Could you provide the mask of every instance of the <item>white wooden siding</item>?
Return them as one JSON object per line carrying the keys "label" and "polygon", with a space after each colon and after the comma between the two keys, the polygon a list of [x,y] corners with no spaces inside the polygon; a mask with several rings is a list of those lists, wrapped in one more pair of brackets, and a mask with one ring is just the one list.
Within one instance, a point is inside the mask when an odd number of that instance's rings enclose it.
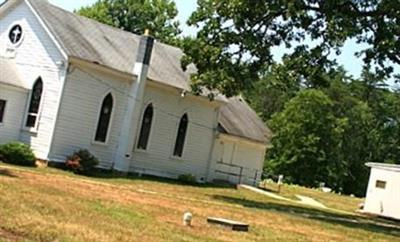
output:
{"label": "white wooden siding", "polygon": [[[215,147],[213,153],[213,163],[211,168],[210,168],[213,175],[213,179],[227,181],[235,184],[239,183],[239,177],[234,175],[225,174],[230,173],[240,175],[240,167],[243,167],[241,182],[246,184],[253,185],[255,180],[257,181],[261,179],[266,148],[266,146],[245,141],[240,138],[232,137],[225,135],[220,135],[215,143]],[[216,170],[224,172],[224,173],[216,172]],[[228,164],[234,165],[230,167]]]}
{"label": "white wooden siding", "polygon": [[[113,162],[118,140],[120,126],[126,107],[126,92],[128,85],[128,81],[120,81],[104,75],[97,74],[92,71],[71,67],[72,72],[67,76],[60,108],[60,111],[55,131],[50,157],[51,160],[58,161],[64,161],[66,156],[80,149],[89,149],[101,162],[100,166],[106,168],[110,168]],[[106,144],[98,144],[93,142],[98,120],[99,111],[104,97],[109,92],[113,93],[114,101],[113,112],[111,120],[109,134]]]}
{"label": "white wooden siding", "polygon": [[[131,171],[136,171],[175,178],[181,174],[191,174],[196,176],[198,180],[205,180],[206,178],[208,165],[215,135],[217,112],[212,106],[186,97],[183,99],[178,91],[168,91],[147,85],[144,96],[143,109],[150,103],[153,103],[154,112],[152,128],[147,151],[138,151],[136,148],[133,154],[131,165]],[[173,153],[179,122],[184,113],[188,113],[189,122],[182,158],[173,157]],[[140,128],[140,123],[137,127]]]}
{"label": "white wooden siding", "polygon": [[[214,136],[214,130],[216,126],[216,110],[210,105],[180,97],[179,91],[174,93],[153,87],[147,86],[145,91],[144,100],[142,104],[143,109],[151,102],[154,108],[154,115],[148,149],[144,151],[137,150],[132,147],[133,152],[130,171],[136,171],[163,176],[176,177],[181,174],[193,174],[199,179],[206,177]],[[67,155],[81,148],[88,149],[101,160],[101,167],[111,168],[115,156],[120,128],[126,107],[128,81],[121,81],[98,74],[94,74],[90,71],[72,67],[74,71],[67,76],[59,117],[56,128],[51,155],[51,160],[63,161]],[[98,114],[101,103],[101,98],[110,91],[113,93],[115,100],[111,128],[107,144],[93,144],[93,138],[97,124]],[[179,120],[184,113],[188,113],[189,119],[188,130],[182,159],[172,156]],[[140,130],[140,122],[134,126]],[[132,137],[136,142],[138,137]]]}
{"label": "white wooden siding", "polygon": [[22,122],[23,118],[23,114],[25,110],[25,105],[27,97],[27,90],[22,89],[5,85],[0,83],[0,100],[6,100],[6,106],[3,121],[0,125],[0,144],[6,143],[8,142],[19,141]]}
{"label": "white wooden siding", "polygon": [[[21,76],[28,86],[32,86],[39,76],[43,79],[44,87],[42,109],[39,119],[38,129],[36,133],[21,131],[20,140],[30,145],[38,157],[43,159],[47,159],[54,129],[63,82],[63,78],[60,78],[60,71],[55,63],[61,61],[65,61],[61,54],[51,39],[42,27],[36,17],[25,3],[22,2],[6,15],[0,19],[0,55],[15,58],[16,63]],[[8,39],[8,30],[15,22],[22,26],[24,34],[23,41],[15,50],[11,51]],[[23,106],[25,116],[27,102],[23,103],[18,104]]]}

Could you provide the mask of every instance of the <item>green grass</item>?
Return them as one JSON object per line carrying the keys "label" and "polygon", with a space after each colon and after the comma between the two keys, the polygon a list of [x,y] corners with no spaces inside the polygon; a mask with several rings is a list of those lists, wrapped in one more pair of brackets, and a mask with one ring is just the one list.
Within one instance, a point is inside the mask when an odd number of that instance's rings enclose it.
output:
{"label": "green grass", "polygon": [[[399,225],[394,222],[366,217],[356,214],[347,214],[308,207],[297,204],[272,199],[249,191],[211,185],[193,186],[182,185],[175,181],[142,177],[119,178],[104,174],[90,178],[51,168],[42,169],[24,168],[0,164],[0,241],[394,241],[400,237]],[[284,195],[289,197],[295,194],[310,196],[327,205],[349,212],[356,210],[360,199],[324,193],[304,188],[286,186],[282,191]],[[234,232],[224,228],[208,224],[206,220],[209,215],[243,221],[251,224],[249,233]],[[181,220],[184,211],[191,211],[194,215],[193,227],[184,227]]]}
{"label": "green grass", "polygon": [[278,185],[275,183],[266,183],[265,186],[266,190],[276,193],[276,194],[290,199],[297,200],[299,199],[294,195],[301,195],[311,197],[319,202],[323,203],[326,206],[330,208],[347,211],[349,212],[353,212],[359,208],[359,204],[363,202],[363,199],[354,197],[347,196],[343,196],[338,194],[332,193],[325,193],[317,189],[312,189],[303,187],[284,184],[281,187],[280,194],[277,193],[278,189]]}

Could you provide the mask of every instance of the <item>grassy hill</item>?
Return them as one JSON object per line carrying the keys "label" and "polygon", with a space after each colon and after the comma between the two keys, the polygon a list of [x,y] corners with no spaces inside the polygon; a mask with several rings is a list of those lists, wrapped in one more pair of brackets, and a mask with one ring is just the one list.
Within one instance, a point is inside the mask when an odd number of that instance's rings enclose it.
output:
{"label": "grassy hill", "polygon": [[[375,241],[394,241],[400,239],[400,229],[398,223],[358,215],[313,208],[274,199],[249,191],[209,185],[197,186],[186,186],[173,181],[148,178],[114,178],[110,177],[92,178],[77,176],[70,173],[50,168],[40,169],[23,168],[0,164],[0,241]],[[283,195],[300,194],[312,197],[329,206],[352,213],[356,209],[360,199],[324,193],[309,189],[285,186]],[[236,232],[206,223],[207,216],[223,217],[250,223],[250,232]],[[182,227],[182,216],[185,211],[191,211],[194,215],[193,227]]]}

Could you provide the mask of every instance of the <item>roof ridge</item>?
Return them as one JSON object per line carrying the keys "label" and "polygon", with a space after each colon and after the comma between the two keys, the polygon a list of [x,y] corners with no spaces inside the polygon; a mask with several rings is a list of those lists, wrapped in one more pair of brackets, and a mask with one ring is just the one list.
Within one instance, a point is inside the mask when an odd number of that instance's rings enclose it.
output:
{"label": "roof ridge", "polygon": [[[78,14],[67,10],[53,4],[47,0],[25,0],[31,3],[33,1],[38,1],[58,10],[62,11],[62,12],[80,20],[87,21],[94,24],[111,30],[114,31],[120,32],[124,34],[131,35],[139,39],[141,35],[119,28],[112,26],[84,16]],[[183,51],[180,47],[168,44],[163,42],[158,39],[155,39],[155,43],[160,45],[164,47],[171,48],[179,51],[183,53]],[[35,8],[34,4],[32,5],[35,9],[35,10],[39,12],[40,10]],[[9,1],[10,0],[6,0],[5,2]]]}
{"label": "roof ridge", "polygon": [[[46,4],[51,7],[61,11],[64,13],[79,19],[90,22],[96,25],[100,25],[100,26],[108,28],[112,30],[122,32],[126,34],[134,35],[134,36],[138,37],[141,35],[132,32],[121,29],[98,21],[78,14],[67,10],[53,4],[47,0],[34,0],[35,1],[39,1]],[[28,0],[26,1],[32,2],[33,0]],[[39,9],[34,9],[37,10]]]}
{"label": "roof ridge", "polygon": [[[138,38],[142,35],[128,31],[121,28],[115,27],[87,17],[85,16],[80,15],[77,13],[71,12],[53,4],[49,2],[47,1],[49,0],[37,0],[45,2],[52,7],[56,8],[64,12],[77,18],[79,18],[87,21],[92,22],[97,25],[100,25],[107,28],[127,34],[133,35]],[[165,43],[158,39],[155,39],[156,43],[170,48],[174,48],[179,50],[183,52],[183,51],[180,47],[172,45]],[[31,1],[33,0],[29,0],[27,1]]]}

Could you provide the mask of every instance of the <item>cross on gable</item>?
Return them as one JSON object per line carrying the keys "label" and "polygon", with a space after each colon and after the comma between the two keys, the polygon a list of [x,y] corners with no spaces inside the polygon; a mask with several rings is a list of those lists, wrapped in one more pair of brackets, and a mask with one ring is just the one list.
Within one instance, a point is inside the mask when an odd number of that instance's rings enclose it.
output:
{"label": "cross on gable", "polygon": [[12,44],[16,44],[17,43],[21,40],[22,36],[22,27],[19,25],[14,25],[10,30],[9,35],[9,39]]}
{"label": "cross on gable", "polygon": [[21,31],[17,28],[13,31],[14,39],[13,39],[15,43],[17,41],[17,37],[18,39],[20,34],[21,34]]}

